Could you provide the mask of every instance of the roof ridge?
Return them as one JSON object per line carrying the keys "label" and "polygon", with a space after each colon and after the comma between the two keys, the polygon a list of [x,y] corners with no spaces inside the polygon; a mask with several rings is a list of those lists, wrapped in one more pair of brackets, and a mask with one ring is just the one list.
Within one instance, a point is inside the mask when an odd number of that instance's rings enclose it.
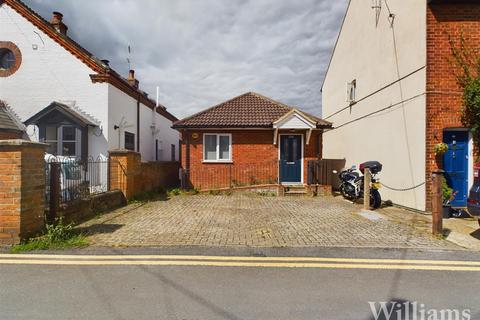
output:
{"label": "roof ridge", "polygon": [[176,121],[172,124],[174,125],[183,122],[200,115],[215,109],[219,107],[224,104],[228,103],[243,96],[250,94],[252,94],[252,92],[247,92],[230,99],[223,102],[221,102],[213,106],[209,107],[206,109],[202,110],[187,117]]}
{"label": "roof ridge", "polygon": [[254,92],[249,92],[249,93],[254,95],[260,98],[268,101],[272,103],[289,109],[290,110],[294,109],[294,107],[288,105],[270,98],[262,95],[258,93]]}

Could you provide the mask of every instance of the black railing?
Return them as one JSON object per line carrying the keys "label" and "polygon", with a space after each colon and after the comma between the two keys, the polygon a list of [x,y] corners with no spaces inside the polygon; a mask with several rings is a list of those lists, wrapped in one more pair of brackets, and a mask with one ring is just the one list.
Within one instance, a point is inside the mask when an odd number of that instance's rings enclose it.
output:
{"label": "black railing", "polygon": [[90,158],[84,161],[78,159],[66,157],[56,157],[51,155],[46,157],[46,193],[45,191],[46,202],[51,204],[55,202],[59,204],[73,201],[78,199],[85,198],[92,194],[96,194],[108,191],[108,186],[109,176],[108,178],[109,160],[105,157],[99,157],[96,159]]}
{"label": "black railing", "polygon": [[266,161],[262,162],[241,164],[235,163],[215,163],[205,164],[192,170],[188,173],[183,169],[181,175],[182,183],[182,187],[187,188],[195,188],[201,191],[226,189],[245,188],[257,186],[278,184],[278,161]]}

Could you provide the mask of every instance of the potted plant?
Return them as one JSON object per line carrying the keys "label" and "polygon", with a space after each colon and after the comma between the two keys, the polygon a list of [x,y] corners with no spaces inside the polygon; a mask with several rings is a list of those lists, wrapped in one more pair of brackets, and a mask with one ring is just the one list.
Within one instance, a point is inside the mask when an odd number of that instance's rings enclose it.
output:
{"label": "potted plant", "polygon": [[442,155],[448,151],[448,146],[447,144],[442,142],[443,143],[439,143],[434,146],[434,151],[436,155]]}
{"label": "potted plant", "polygon": [[443,177],[442,182],[442,196],[443,200],[442,213],[443,218],[447,219],[451,217],[451,205],[450,203],[454,200],[456,193],[453,192],[453,189],[448,186],[447,182],[445,177]]}

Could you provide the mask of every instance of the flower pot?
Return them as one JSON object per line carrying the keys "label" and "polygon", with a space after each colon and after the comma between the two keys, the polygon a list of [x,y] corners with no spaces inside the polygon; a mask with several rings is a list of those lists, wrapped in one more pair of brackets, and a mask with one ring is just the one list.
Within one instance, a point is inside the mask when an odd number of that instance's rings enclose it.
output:
{"label": "flower pot", "polygon": [[451,206],[449,205],[443,205],[442,208],[442,215],[443,219],[449,219],[451,216]]}

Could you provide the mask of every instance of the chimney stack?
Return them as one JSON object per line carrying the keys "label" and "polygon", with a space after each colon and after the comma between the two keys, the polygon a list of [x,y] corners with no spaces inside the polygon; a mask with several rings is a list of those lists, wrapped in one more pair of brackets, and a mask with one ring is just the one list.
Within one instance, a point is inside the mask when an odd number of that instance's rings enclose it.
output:
{"label": "chimney stack", "polygon": [[129,70],[129,73],[127,81],[128,81],[130,85],[136,89],[140,88],[139,87],[139,82],[135,77],[135,71],[133,70]]}
{"label": "chimney stack", "polygon": [[56,29],[56,31],[64,35],[68,35],[67,34],[68,27],[63,23],[63,14],[59,12],[55,11],[53,14],[50,24]]}

